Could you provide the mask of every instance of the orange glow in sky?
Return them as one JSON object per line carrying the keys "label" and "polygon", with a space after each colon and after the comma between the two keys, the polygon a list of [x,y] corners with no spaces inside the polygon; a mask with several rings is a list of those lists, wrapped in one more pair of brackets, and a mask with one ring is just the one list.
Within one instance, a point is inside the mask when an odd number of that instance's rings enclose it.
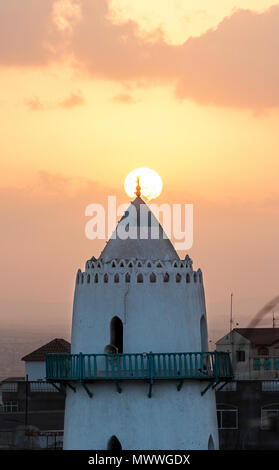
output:
{"label": "orange glow in sky", "polygon": [[[51,322],[70,322],[73,283],[76,269],[92,256],[97,256],[103,247],[84,238],[84,208],[91,202],[105,202],[107,195],[116,194],[121,202],[127,202],[122,183],[133,168],[154,168],[164,182],[164,190],[157,202],[194,203],[194,245],[190,253],[196,266],[204,269],[210,327],[221,332],[228,328],[229,296],[232,290],[235,294],[237,320],[241,326],[268,300],[278,293],[278,279],[279,191],[278,187],[279,157],[278,120],[279,116],[278,49],[279,4],[271,0],[190,0],[47,0],[43,1],[9,0],[0,6],[0,148],[1,154],[0,197],[2,276],[0,302],[3,321],[26,324],[33,321],[43,325],[47,318],[39,314],[41,306],[56,302]],[[156,182],[155,192],[161,193]]]}

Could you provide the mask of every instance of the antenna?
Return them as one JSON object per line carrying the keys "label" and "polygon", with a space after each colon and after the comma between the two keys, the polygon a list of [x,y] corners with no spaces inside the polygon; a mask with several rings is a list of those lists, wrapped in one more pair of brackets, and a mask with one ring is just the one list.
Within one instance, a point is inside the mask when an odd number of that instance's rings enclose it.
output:
{"label": "antenna", "polygon": [[231,352],[231,357],[232,367],[233,365],[234,359],[233,342],[233,293],[231,293],[231,297],[230,312],[230,334]]}
{"label": "antenna", "polygon": [[231,293],[231,300],[230,315],[230,332],[232,332],[233,328],[233,293]]}

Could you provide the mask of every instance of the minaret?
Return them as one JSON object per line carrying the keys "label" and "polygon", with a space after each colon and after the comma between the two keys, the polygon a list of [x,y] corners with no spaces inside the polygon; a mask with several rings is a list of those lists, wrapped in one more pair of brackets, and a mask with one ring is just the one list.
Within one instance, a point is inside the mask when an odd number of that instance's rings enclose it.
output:
{"label": "minaret", "polygon": [[218,438],[215,397],[215,387],[232,377],[229,358],[225,353],[208,353],[207,322],[202,270],[194,271],[189,255],[182,261],[160,225],[159,239],[151,239],[149,230],[156,219],[141,197],[141,190],[138,178],[136,190],[136,198],[131,204],[135,214],[134,223],[138,230],[141,224],[141,209],[148,211],[148,238],[123,240],[117,236],[117,230],[108,242],[98,259],[92,258],[86,262],[85,271],[77,271],[73,310],[71,355],[52,355],[47,358],[47,378],[55,383],[62,382],[67,390],[65,417],[64,449],[218,449]]}

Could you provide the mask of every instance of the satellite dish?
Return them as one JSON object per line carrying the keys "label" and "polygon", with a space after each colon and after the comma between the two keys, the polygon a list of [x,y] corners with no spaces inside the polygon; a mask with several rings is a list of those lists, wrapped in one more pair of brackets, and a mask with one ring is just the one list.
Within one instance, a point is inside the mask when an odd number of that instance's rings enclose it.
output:
{"label": "satellite dish", "polygon": [[109,344],[104,348],[104,352],[107,354],[116,354],[118,353],[118,349],[115,345]]}

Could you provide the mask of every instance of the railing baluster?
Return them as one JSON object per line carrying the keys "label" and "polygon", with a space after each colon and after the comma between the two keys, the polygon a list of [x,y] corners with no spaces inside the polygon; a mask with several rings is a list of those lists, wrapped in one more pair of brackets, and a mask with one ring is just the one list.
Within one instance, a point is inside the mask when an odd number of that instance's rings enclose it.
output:
{"label": "railing baluster", "polygon": [[182,358],[182,354],[179,354],[179,370],[180,376],[184,376],[183,371]]}
{"label": "railing baluster", "polygon": [[177,377],[178,377],[177,362],[177,358],[176,354],[173,354],[173,358],[174,370],[174,376]]}
{"label": "railing baluster", "polygon": [[162,376],[161,361],[161,355],[160,352],[157,356],[158,372],[158,378],[160,378],[161,380]]}
{"label": "railing baluster", "polygon": [[129,365],[129,378],[132,378],[133,376],[132,360],[131,354],[128,355]]}
{"label": "railing baluster", "polygon": [[139,378],[138,369],[138,355],[136,354],[134,355],[135,365],[135,378],[137,379]]}
{"label": "railing baluster", "polygon": [[193,378],[193,365],[192,358],[192,354],[191,352],[189,356],[190,364],[190,377]]}
{"label": "railing baluster", "polygon": [[172,369],[171,356],[172,355],[168,354],[168,360],[169,374],[170,379],[172,376]]}
{"label": "railing baluster", "polygon": [[112,379],[116,378],[115,377],[115,372],[114,368],[115,364],[115,359],[114,355],[112,355],[110,356],[111,360],[111,367]]}
{"label": "railing baluster", "polygon": [[97,377],[97,357],[95,354],[93,357],[94,376],[94,379],[98,378]]}
{"label": "railing baluster", "polygon": [[117,355],[117,378],[120,379],[121,377],[121,368],[120,357],[121,356]]}
{"label": "railing baluster", "polygon": [[167,377],[167,370],[166,359],[166,355],[167,354],[163,353],[163,365],[164,377]]}
{"label": "railing baluster", "polygon": [[106,379],[109,379],[109,366],[108,355],[106,355],[105,358],[105,375]]}

